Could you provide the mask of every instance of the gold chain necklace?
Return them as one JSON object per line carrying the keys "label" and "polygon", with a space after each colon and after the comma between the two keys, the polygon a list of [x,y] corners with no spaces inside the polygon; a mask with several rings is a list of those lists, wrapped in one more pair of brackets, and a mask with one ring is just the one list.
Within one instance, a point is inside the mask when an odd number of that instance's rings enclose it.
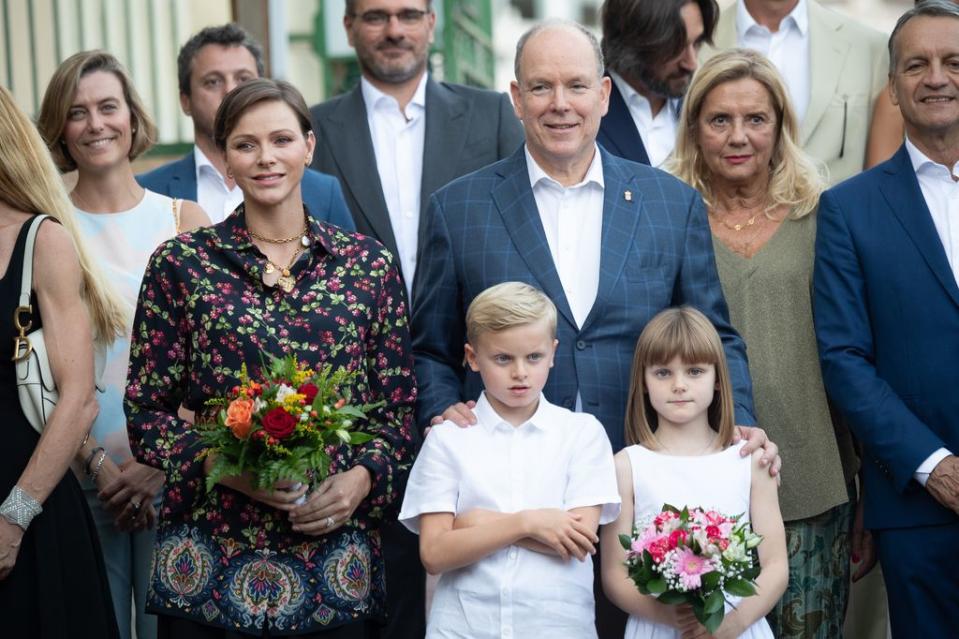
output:
{"label": "gold chain necklace", "polygon": [[307,234],[308,226],[305,222],[303,229],[296,235],[285,238],[268,238],[257,233],[248,227],[247,230],[252,237],[268,243],[281,245],[302,239]]}
{"label": "gold chain necklace", "polygon": [[760,215],[764,213],[763,211],[755,212],[745,223],[731,224],[721,217],[714,211],[710,210],[709,213],[726,228],[735,232],[739,232],[746,228],[753,226]]}

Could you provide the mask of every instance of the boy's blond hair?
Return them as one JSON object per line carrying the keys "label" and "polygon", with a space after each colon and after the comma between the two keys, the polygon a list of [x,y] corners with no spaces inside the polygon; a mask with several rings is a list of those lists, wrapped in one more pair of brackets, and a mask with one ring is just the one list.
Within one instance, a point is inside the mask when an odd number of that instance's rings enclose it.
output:
{"label": "boy's blond hair", "polygon": [[475,297],[468,308],[466,315],[467,341],[472,344],[481,335],[488,332],[496,332],[545,320],[554,339],[556,335],[557,315],[556,308],[552,301],[539,289],[521,282],[506,282],[488,288]]}

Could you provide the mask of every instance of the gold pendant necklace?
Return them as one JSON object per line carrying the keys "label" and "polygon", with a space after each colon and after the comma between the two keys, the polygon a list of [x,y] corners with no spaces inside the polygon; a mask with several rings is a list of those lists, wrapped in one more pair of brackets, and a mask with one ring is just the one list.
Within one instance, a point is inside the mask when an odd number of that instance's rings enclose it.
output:
{"label": "gold pendant necklace", "polygon": [[268,258],[263,272],[262,279],[264,285],[271,287],[278,286],[284,293],[290,293],[295,285],[295,279],[292,275],[290,270],[297,260],[300,255],[303,251],[303,247],[298,247],[294,253],[289,263],[286,267],[281,267]]}

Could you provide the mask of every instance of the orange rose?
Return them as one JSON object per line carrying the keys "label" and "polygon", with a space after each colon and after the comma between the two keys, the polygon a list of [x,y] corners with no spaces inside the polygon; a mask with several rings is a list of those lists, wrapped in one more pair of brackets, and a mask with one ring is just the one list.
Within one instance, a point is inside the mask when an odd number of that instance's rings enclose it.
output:
{"label": "orange rose", "polygon": [[253,400],[247,399],[236,399],[231,402],[227,409],[226,425],[231,429],[235,437],[239,439],[243,439],[247,438],[250,432],[252,424]]}

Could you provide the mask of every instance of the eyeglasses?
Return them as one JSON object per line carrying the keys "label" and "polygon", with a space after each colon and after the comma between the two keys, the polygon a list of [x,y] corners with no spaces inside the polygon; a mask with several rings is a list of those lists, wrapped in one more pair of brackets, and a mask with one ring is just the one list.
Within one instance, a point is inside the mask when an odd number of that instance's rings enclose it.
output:
{"label": "eyeglasses", "polygon": [[389,23],[391,19],[394,15],[403,26],[414,26],[418,24],[428,12],[424,10],[412,9],[404,9],[395,13],[391,13],[381,10],[371,10],[353,17],[359,17],[364,25],[372,27],[383,27]]}

